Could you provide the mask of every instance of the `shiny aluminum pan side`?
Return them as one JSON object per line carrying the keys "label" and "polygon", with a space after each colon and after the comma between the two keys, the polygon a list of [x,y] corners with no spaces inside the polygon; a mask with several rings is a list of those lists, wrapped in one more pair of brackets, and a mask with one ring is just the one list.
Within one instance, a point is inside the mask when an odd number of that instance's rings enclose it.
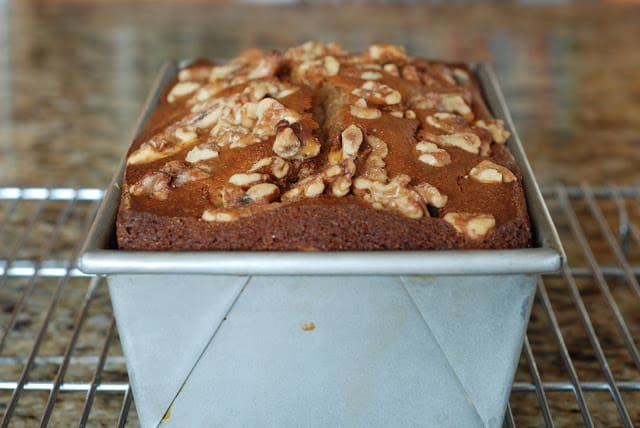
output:
{"label": "shiny aluminum pan side", "polygon": [[[122,251],[115,249],[115,220],[120,198],[120,191],[126,161],[124,157],[108,189],[84,246],[78,265],[85,273],[102,274],[166,274],[175,273],[241,275],[416,275],[424,274],[437,275],[453,274],[458,275],[532,273],[545,273],[559,270],[565,257],[560,241],[538,187],[491,67],[483,63],[471,66],[478,77],[487,103],[494,116],[505,121],[506,126],[512,134],[507,143],[521,169],[526,198],[534,234],[534,248],[503,250],[400,251],[324,252],[170,252]],[[173,79],[180,67],[177,63],[168,63],[161,69],[132,136],[138,134],[157,103],[165,85]]]}

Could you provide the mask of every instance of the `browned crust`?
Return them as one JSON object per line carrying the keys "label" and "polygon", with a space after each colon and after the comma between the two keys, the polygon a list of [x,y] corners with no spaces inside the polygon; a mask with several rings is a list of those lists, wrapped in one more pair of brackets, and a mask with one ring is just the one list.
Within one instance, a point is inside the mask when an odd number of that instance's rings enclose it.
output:
{"label": "browned crust", "polygon": [[[184,157],[184,152],[150,164],[127,166],[121,203],[117,218],[117,239],[119,248],[125,250],[382,250],[504,249],[528,247],[531,239],[530,225],[519,168],[506,146],[494,143],[489,157],[481,157],[457,149],[449,150],[453,163],[446,169],[427,168],[417,160],[413,146],[418,124],[424,118],[419,116],[417,120],[396,119],[386,115],[382,118],[359,123],[365,133],[379,137],[386,141],[390,155],[386,160],[389,177],[407,173],[416,183],[427,181],[449,196],[448,204],[438,211],[435,218],[410,219],[391,211],[375,209],[355,195],[338,198],[328,196],[291,202],[273,203],[267,208],[250,209],[251,215],[232,222],[213,223],[202,220],[201,215],[204,209],[212,208],[208,195],[211,188],[223,184],[232,173],[241,172],[258,159],[270,155],[273,139],[219,158],[213,162],[222,173],[207,180],[193,182],[171,192],[167,200],[161,201],[145,196],[133,196],[128,191],[129,186],[167,161]],[[441,218],[448,212],[490,212],[496,220],[496,228],[481,240],[467,239]],[[162,100],[130,149],[129,153],[185,111],[182,103],[168,104],[164,99],[176,80],[164,88]],[[481,159],[487,159],[509,168],[518,178],[517,182],[494,185],[484,185],[464,177]],[[323,141],[322,153],[311,165],[318,168],[336,136],[353,118],[343,115],[337,115],[314,131]],[[299,112],[310,112],[312,95],[307,87],[303,88],[285,104]],[[491,117],[482,99],[477,81],[472,75],[473,108],[476,118],[487,119]],[[332,79],[333,84],[350,86],[354,83],[339,76]],[[402,91],[410,91],[410,84],[395,79]],[[319,126],[311,118],[304,119],[309,126]],[[451,64],[456,67],[467,68],[459,64]]]}

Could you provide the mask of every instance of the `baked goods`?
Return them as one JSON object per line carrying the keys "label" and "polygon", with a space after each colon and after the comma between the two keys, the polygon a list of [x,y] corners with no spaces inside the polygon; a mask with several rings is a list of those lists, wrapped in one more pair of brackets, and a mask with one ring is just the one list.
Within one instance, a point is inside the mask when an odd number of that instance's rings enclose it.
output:
{"label": "baked goods", "polygon": [[336,45],[309,42],[301,46],[269,55],[253,49],[220,66],[202,59],[181,70],[174,81],[167,86],[158,105],[128,153],[117,224],[118,246],[126,250],[392,250],[526,247],[532,238],[519,169],[504,142],[510,137],[502,121],[494,119],[486,107],[475,76],[464,64],[448,64],[409,57],[400,46],[372,45],[360,55],[349,54]]}

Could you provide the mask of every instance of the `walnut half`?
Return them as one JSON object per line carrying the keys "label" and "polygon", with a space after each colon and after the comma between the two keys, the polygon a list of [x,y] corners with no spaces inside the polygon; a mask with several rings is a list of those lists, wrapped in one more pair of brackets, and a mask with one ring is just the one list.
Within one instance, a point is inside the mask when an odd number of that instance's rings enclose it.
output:
{"label": "walnut half", "polygon": [[454,227],[458,233],[463,233],[468,239],[476,240],[484,238],[495,226],[495,219],[492,214],[474,213],[449,212],[442,218]]}
{"label": "walnut half", "polygon": [[507,168],[487,160],[483,160],[474,167],[469,173],[469,177],[474,180],[484,184],[496,184],[513,182],[517,180],[516,176]]}

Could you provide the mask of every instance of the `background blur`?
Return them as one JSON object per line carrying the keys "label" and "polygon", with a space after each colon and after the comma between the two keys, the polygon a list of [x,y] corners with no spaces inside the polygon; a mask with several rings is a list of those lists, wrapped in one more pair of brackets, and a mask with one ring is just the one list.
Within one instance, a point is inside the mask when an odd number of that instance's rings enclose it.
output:
{"label": "background blur", "polygon": [[296,6],[237,5],[203,1],[143,2],[74,0],[0,2],[0,181],[5,185],[106,186],[124,150],[129,144],[130,131],[156,72],[164,61],[174,58],[226,58],[252,45],[267,49],[291,46],[312,39],[337,42],[354,51],[376,41],[402,44],[413,54],[443,59],[485,61],[494,65],[518,129],[541,183],[589,181],[594,184],[614,181],[620,184],[638,183],[637,163],[640,158],[640,48],[640,6],[621,4],[544,1],[451,4],[443,2],[426,6],[406,4],[327,4],[323,2],[293,2]]}

